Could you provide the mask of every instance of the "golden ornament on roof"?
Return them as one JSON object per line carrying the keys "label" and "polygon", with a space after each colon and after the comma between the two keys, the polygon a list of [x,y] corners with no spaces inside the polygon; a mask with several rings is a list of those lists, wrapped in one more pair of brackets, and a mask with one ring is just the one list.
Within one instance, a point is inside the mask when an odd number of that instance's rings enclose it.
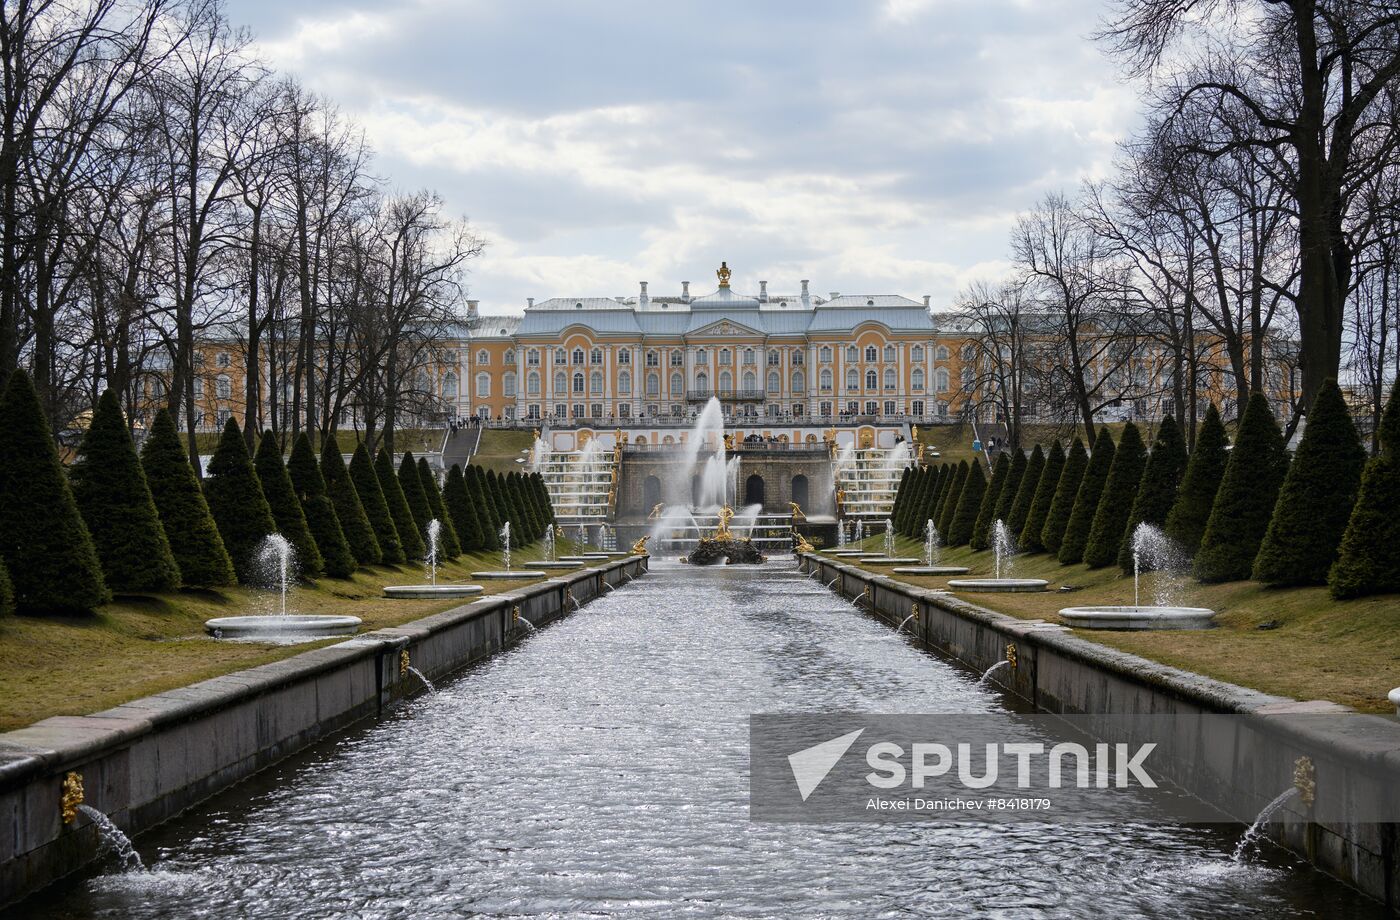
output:
{"label": "golden ornament on roof", "polygon": [[720,287],[725,288],[729,287],[731,272],[727,266],[727,262],[722,262],[720,267],[717,271],[717,275]]}

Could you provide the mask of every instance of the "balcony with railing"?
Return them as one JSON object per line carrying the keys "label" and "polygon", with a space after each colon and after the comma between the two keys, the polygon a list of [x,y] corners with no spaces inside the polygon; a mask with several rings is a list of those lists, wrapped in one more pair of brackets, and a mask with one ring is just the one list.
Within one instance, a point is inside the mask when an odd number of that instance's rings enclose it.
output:
{"label": "balcony with railing", "polygon": [[734,388],[702,389],[698,388],[686,390],[686,401],[691,402],[706,402],[713,397],[717,398],[721,401],[742,402],[762,402],[766,397],[765,391],[758,388]]}

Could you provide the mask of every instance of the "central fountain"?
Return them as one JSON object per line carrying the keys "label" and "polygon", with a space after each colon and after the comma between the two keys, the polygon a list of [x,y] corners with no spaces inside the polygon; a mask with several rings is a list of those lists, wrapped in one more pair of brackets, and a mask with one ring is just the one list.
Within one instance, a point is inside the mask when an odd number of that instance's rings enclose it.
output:
{"label": "central fountain", "polygon": [[1039,592],[1047,589],[1048,581],[1043,579],[1004,577],[1003,570],[1009,575],[1012,557],[1016,554],[1017,548],[1008,526],[999,518],[993,525],[994,578],[953,579],[948,582],[948,587],[955,591],[982,593],[1018,593]]}
{"label": "central fountain", "polygon": [[259,546],[256,556],[258,579],[262,586],[274,592],[278,607],[274,614],[210,618],[205,624],[206,631],[215,638],[290,643],[310,641],[329,636],[354,634],[363,621],[359,618],[351,616],[295,614],[288,612],[289,593],[298,576],[295,550],[281,534],[274,533],[266,537]]}
{"label": "central fountain", "polygon": [[[1181,606],[1172,603],[1172,596],[1177,588],[1178,574],[1186,569],[1186,555],[1159,528],[1147,523],[1141,523],[1135,528],[1132,539],[1134,604],[1130,606],[1088,606],[1063,608],[1058,612],[1067,625],[1083,628],[1114,630],[1203,629],[1210,627],[1216,614],[1212,609]],[[1153,605],[1142,605],[1141,576],[1146,572],[1154,573]]]}
{"label": "central fountain", "polygon": [[723,505],[719,513],[719,525],[711,536],[701,538],[695,548],[682,558],[683,562],[699,565],[726,564],[752,565],[766,563],[766,558],[754,545],[750,538],[740,538],[731,531],[729,525],[735,514],[728,505]]}

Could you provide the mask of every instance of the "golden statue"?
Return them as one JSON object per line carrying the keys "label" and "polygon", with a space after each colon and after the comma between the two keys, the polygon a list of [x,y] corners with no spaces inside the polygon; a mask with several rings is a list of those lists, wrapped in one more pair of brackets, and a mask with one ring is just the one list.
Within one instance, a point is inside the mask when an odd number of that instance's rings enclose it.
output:
{"label": "golden statue", "polygon": [[634,555],[649,555],[646,545],[650,537],[647,535],[634,542],[631,551]]}
{"label": "golden statue", "polygon": [[918,442],[919,436],[919,430],[917,425],[913,425],[915,426],[911,426],[911,439]]}
{"label": "golden statue", "polygon": [[728,525],[734,516],[734,512],[729,506],[725,505],[720,510],[718,515],[719,521],[717,529],[714,536],[715,540],[731,540],[733,537]]}
{"label": "golden statue", "polygon": [[922,442],[917,442],[917,460],[921,462],[924,460],[925,446]]}
{"label": "golden statue", "polygon": [[629,444],[630,440],[630,433],[626,432],[622,432],[621,437],[621,443],[625,445]]}
{"label": "golden statue", "polygon": [[836,491],[836,501],[838,508],[845,503],[846,497],[845,489],[838,489]]}
{"label": "golden statue", "polygon": [[556,523],[555,528],[555,534],[558,539],[565,539],[565,534],[564,529],[561,525]]}
{"label": "golden statue", "polygon": [[805,520],[805,515],[800,507],[800,505],[794,501],[795,502],[789,502],[791,510],[791,515],[794,520]]}
{"label": "golden statue", "polygon": [[815,551],[815,547],[806,540],[804,536],[794,529],[790,532],[793,539],[793,549],[794,553],[809,553]]}
{"label": "golden statue", "polygon": [[78,815],[78,806],[84,804],[85,794],[81,773],[71,771],[66,774],[61,787],[61,814],[64,824],[72,823]]}
{"label": "golden statue", "polygon": [[734,433],[728,433],[723,436],[723,441],[726,451],[732,451],[734,448]]}
{"label": "golden statue", "polygon": [[722,262],[720,267],[717,271],[717,275],[720,288],[728,288],[730,283],[731,271],[727,266],[727,262]]}
{"label": "golden statue", "polygon": [[823,439],[826,444],[835,444],[837,429],[833,427],[826,430],[823,434]]}
{"label": "golden statue", "polygon": [[659,518],[662,516],[664,508],[664,503],[658,502],[651,510],[648,516],[647,520],[654,520]]}
{"label": "golden statue", "polygon": [[535,442],[541,440],[541,433],[540,429],[536,428],[533,433]]}

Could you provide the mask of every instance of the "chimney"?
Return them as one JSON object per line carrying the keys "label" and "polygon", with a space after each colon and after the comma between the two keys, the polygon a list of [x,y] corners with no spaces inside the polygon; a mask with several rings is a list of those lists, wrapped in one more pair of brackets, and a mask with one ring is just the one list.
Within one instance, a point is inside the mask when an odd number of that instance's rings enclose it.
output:
{"label": "chimney", "polygon": [[534,304],[534,297],[527,297],[527,309],[533,308]]}
{"label": "chimney", "polygon": [[473,319],[477,318],[479,301],[470,299],[467,302],[467,315],[469,319]]}
{"label": "chimney", "polygon": [[809,280],[804,279],[800,281],[801,289],[801,293],[800,298],[803,305],[808,306],[810,297],[809,294]]}
{"label": "chimney", "polygon": [[830,294],[829,300],[835,300],[840,296],[840,292],[836,291],[832,291]]}
{"label": "chimney", "polygon": [[690,285],[690,281],[682,281],[682,301],[689,304],[690,298],[690,293],[689,289]]}
{"label": "chimney", "polygon": [[647,290],[648,286],[648,282],[644,281],[640,281],[640,291],[638,303],[641,308],[647,306],[649,302],[649,298]]}
{"label": "chimney", "polygon": [[930,309],[931,305],[931,295],[925,294],[923,297],[923,303],[926,310]]}
{"label": "chimney", "polygon": [[762,279],[760,282],[760,302],[768,303],[767,281]]}

